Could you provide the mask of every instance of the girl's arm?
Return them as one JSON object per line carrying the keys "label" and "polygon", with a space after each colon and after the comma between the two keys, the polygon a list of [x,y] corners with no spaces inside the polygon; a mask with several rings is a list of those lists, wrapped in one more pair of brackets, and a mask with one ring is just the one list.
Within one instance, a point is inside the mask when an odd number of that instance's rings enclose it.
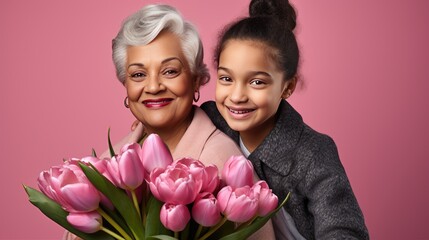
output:
{"label": "girl's arm", "polygon": [[321,145],[316,158],[311,164],[307,172],[299,186],[303,191],[309,200],[308,205],[309,212],[313,214],[314,219],[315,239],[369,239],[368,232],[365,225],[363,215],[358,204],[351,187],[345,171],[340,161],[335,143],[331,138],[326,136],[326,141],[320,141]]}

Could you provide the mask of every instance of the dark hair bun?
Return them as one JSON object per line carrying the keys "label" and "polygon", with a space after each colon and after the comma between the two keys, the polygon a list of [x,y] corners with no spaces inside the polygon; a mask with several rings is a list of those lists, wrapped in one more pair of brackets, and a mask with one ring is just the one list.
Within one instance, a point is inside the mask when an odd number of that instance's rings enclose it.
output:
{"label": "dark hair bun", "polygon": [[277,18],[281,21],[286,21],[289,30],[293,31],[296,26],[296,13],[293,7],[288,0],[252,0],[249,6],[249,13],[250,17],[263,16],[268,16],[272,17]]}

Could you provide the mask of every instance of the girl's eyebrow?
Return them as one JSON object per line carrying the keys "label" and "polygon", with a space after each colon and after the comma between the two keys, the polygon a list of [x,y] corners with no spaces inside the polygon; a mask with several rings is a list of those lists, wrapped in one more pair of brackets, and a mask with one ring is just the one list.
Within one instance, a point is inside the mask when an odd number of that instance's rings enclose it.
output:
{"label": "girl's eyebrow", "polygon": [[[271,78],[272,77],[269,73],[262,71],[250,71],[249,70],[248,75],[254,76],[257,75],[261,75],[266,76]],[[231,70],[225,67],[219,66],[218,69],[218,71],[221,70],[225,71],[229,73],[231,72]]]}

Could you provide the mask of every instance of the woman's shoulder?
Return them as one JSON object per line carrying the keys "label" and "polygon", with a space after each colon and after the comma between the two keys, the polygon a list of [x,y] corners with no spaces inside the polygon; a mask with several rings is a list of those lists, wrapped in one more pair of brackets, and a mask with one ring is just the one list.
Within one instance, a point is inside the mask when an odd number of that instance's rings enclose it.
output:
{"label": "woman's shoulder", "polygon": [[232,156],[243,155],[239,148],[237,144],[226,135],[222,132],[220,130],[216,129],[213,133],[207,140],[205,144],[204,149],[201,155],[201,159],[208,159],[212,162],[218,166],[220,171],[225,162]]}
{"label": "woman's shoulder", "polygon": [[201,104],[200,108],[205,112],[212,122],[216,127],[218,129],[224,133],[235,141],[238,142],[238,133],[231,129],[218,110],[214,101],[208,101]]}
{"label": "woman's shoulder", "polygon": [[198,115],[200,120],[205,119],[201,122],[204,122],[205,128],[209,128],[210,125],[214,127],[210,127],[211,131],[208,137],[206,137],[203,149],[200,158],[204,160],[205,159],[210,159],[210,162],[214,162],[218,167],[223,165],[228,159],[230,157],[234,155],[242,155],[238,145],[229,137],[224,133],[217,128],[210,120],[206,113],[197,108]]}

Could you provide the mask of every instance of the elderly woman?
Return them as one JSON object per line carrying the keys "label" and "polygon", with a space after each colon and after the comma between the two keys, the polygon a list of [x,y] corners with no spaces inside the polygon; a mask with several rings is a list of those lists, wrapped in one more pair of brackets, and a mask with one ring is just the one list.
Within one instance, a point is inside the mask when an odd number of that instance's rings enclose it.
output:
{"label": "elderly woman", "polygon": [[[216,128],[206,114],[198,107],[193,105],[193,101],[197,102],[199,98],[199,88],[209,81],[208,69],[203,62],[203,48],[198,34],[193,25],[183,19],[181,15],[172,7],[165,5],[149,5],[127,18],[113,42],[113,58],[118,78],[126,88],[127,96],[124,101],[125,105],[141,123],[136,130],[131,132],[114,146],[116,153],[126,143],[139,142],[145,134],[155,133],[159,135],[169,148],[174,159],[189,157],[200,160],[205,164],[214,164],[221,170],[226,160],[233,155],[241,155],[239,148],[232,140]],[[270,222],[250,238],[255,239],[274,239],[274,233]],[[66,233],[63,239],[76,239],[72,234]]]}
{"label": "elderly woman", "polygon": [[192,103],[199,100],[199,87],[205,84],[209,81],[208,69],[203,62],[203,48],[198,34],[194,26],[184,20],[174,8],[164,5],[150,5],[127,18],[113,42],[113,60],[115,64],[118,79],[124,84],[127,94],[124,103],[141,123],[139,129],[131,133],[115,146],[119,147],[128,142],[139,142],[143,136],[143,126],[146,134],[155,133],[161,137],[171,151],[174,159],[185,157],[190,157],[201,160],[205,164],[213,163],[221,169],[224,162],[230,155],[242,155],[235,143],[217,129],[203,111]]}

